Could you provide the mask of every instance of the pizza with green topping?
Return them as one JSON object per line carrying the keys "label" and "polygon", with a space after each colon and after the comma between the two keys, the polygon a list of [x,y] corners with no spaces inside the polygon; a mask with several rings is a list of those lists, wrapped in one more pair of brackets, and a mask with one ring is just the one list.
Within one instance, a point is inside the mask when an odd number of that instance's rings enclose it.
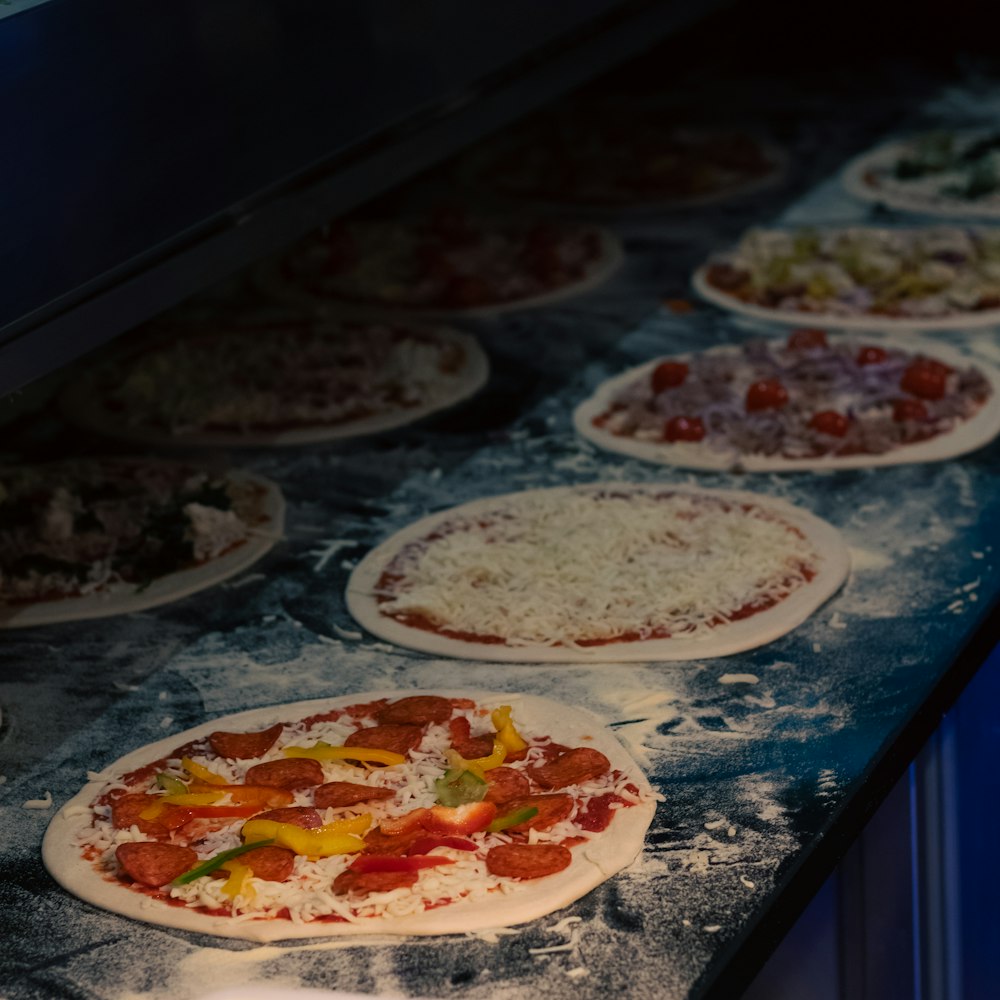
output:
{"label": "pizza with green topping", "polygon": [[537,696],[463,691],[368,693],[263,709],[222,718],[134,752],[103,770],[53,818],[43,844],[43,861],[59,883],[86,901],[137,919],[205,933],[258,940],[375,933],[416,934],[458,933],[525,922],[568,905],[632,862],[640,850],[658,798],[631,757],[596,715]]}

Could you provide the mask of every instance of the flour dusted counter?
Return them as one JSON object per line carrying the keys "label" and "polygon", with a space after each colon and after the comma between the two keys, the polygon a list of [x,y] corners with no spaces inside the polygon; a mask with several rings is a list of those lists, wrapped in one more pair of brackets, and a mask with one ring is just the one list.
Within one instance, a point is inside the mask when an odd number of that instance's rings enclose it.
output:
{"label": "flour dusted counter", "polygon": [[[281,484],[288,502],[287,538],[248,573],[198,599],[124,619],[3,634],[3,800],[2,899],[6,994],[15,1000],[39,997],[196,996],[213,988],[265,982],[420,996],[492,997],[505,995],[678,997],[727,996],[745,984],[996,638],[997,580],[993,526],[1000,511],[997,444],[952,461],[871,470],[753,475],[684,472],[596,451],[572,431],[571,410],[604,379],[660,354],[743,340],[754,333],[706,307],[685,314],[654,310],[657,294],[677,294],[709,245],[722,243],[758,213],[774,216],[785,204],[779,191],[748,209],[699,216],[700,244],[647,222],[624,229],[631,256],[624,271],[600,292],[556,309],[475,325],[495,369],[486,393],[463,409],[387,438],[307,450],[243,453],[241,463]],[[368,691],[473,688],[550,697],[597,713],[623,741],[663,796],[638,862],[559,913],[515,928],[459,936],[258,946],[158,928],[89,907],[56,888],[40,866],[39,843],[50,816],[95,772],[131,749],[238,710]],[[349,573],[371,546],[425,514],[494,493],[610,480],[748,489],[795,502],[835,525],[850,545],[853,567],[845,587],[798,628],[765,647],[724,658],[675,663],[607,664],[597,656],[573,664],[495,664],[437,658],[395,648],[361,632],[347,613],[343,595]],[[831,186],[795,207],[795,219],[828,218],[842,204]],[[989,360],[996,351],[990,330],[968,337],[950,335],[952,347]],[[76,691],[106,710],[81,726],[73,714]],[[94,694],[118,685],[114,700]]]}

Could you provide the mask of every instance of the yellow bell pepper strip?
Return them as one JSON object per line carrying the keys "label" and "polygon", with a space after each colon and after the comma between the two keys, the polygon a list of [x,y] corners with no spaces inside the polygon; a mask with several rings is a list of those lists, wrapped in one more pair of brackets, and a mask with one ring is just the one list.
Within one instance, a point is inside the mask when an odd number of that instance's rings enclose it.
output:
{"label": "yellow bell pepper strip", "polygon": [[226,864],[230,860],[257,848],[271,845],[273,840],[260,840],[252,843],[246,843],[238,847],[224,851],[195,866],[173,880],[169,885],[174,886],[179,886],[191,883],[199,878],[212,872]]}
{"label": "yellow bell pepper strip", "polygon": [[442,805],[452,807],[472,802],[482,801],[485,797],[489,787],[485,779],[469,770],[450,769],[446,771],[442,778],[435,780],[436,801]]}
{"label": "yellow bell pepper strip", "polygon": [[500,832],[514,826],[518,825],[531,819],[539,813],[537,807],[526,807],[514,812],[498,817],[487,826],[487,831],[493,833]]}
{"label": "yellow bell pepper strip", "polygon": [[263,808],[274,808],[291,804],[294,800],[294,794],[286,789],[263,786],[241,785],[214,786],[194,782],[188,787],[191,792],[214,792],[227,797],[229,801],[235,804],[255,804]]}
{"label": "yellow bell pepper strip", "polygon": [[157,787],[169,794],[182,794],[190,790],[188,786],[178,778],[164,773],[159,773],[156,778]]}
{"label": "yellow bell pepper strip", "polygon": [[305,758],[320,761],[340,760],[345,761],[355,760],[364,763],[377,763],[389,766],[406,763],[405,756],[386,750],[375,748],[333,746],[321,741],[309,748],[292,746],[284,748],[285,756],[293,758]]}
{"label": "yellow bell pepper strip", "polygon": [[217,803],[224,797],[224,793],[220,790],[215,792],[196,793],[168,794],[161,797],[160,802],[167,805],[182,806],[188,807],[207,806]]}
{"label": "yellow bell pepper strip", "polygon": [[470,760],[465,760],[455,749],[447,749],[446,756],[449,763],[449,768],[453,770],[466,770],[485,780],[484,772],[502,765],[507,757],[507,749],[498,737],[493,739],[493,751],[489,756]]}
{"label": "yellow bell pepper strip", "polygon": [[188,757],[184,757],[181,762],[183,769],[189,773],[192,777],[203,783],[219,786],[230,785],[229,781],[220,775],[197,763]]}
{"label": "yellow bell pepper strip", "polygon": [[368,829],[371,823],[371,814],[365,814],[359,817],[334,822],[325,826],[307,829],[291,824],[259,819],[251,819],[243,826],[242,836],[247,839],[262,837],[270,838],[276,845],[290,849],[297,854],[313,857],[324,857],[341,854],[361,852],[365,845],[361,837]]}
{"label": "yellow bell pepper strip", "polygon": [[491,720],[497,732],[497,737],[504,745],[508,753],[517,753],[526,749],[528,744],[517,731],[511,718],[511,706],[503,705],[491,713]]}
{"label": "yellow bell pepper strip", "polygon": [[170,808],[162,801],[162,797],[158,799],[140,813],[140,818],[149,822],[157,821]]}
{"label": "yellow bell pepper strip", "polygon": [[251,901],[255,894],[253,887],[246,884],[248,879],[252,873],[250,868],[235,860],[231,860],[223,866],[230,873],[228,878],[221,888],[221,892],[231,899],[235,899],[239,895],[243,895],[246,901]]}

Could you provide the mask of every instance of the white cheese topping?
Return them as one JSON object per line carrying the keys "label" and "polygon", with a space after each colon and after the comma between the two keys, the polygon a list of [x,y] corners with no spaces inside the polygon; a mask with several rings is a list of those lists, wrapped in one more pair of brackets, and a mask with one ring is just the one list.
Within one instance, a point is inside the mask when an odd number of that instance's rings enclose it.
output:
{"label": "white cheese topping", "polygon": [[616,493],[533,493],[503,502],[491,513],[456,518],[432,536],[406,547],[387,567],[389,574],[401,577],[387,584],[380,610],[390,616],[421,615],[438,628],[481,636],[502,636],[509,645],[572,645],[589,640],[610,640],[705,634],[749,605],[777,601],[808,581],[806,569],[816,569],[820,557],[801,533],[772,513],[757,507],[744,508],[705,495],[632,491]]}

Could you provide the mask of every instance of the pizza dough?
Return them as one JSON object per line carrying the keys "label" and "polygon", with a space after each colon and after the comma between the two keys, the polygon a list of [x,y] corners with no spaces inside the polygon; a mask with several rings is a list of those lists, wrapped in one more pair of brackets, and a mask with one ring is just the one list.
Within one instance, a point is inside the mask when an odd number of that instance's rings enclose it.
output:
{"label": "pizza dough", "polygon": [[938,217],[993,219],[1000,218],[1000,131],[977,129],[965,131],[940,130],[890,142],[852,160],[843,171],[842,180],[847,192],[863,200],[880,203],[894,209]]}
{"label": "pizza dough", "polygon": [[537,114],[480,145],[466,157],[461,167],[462,178],[475,187],[509,202],[540,211],[610,216],[638,211],[651,212],[692,208],[740,197],[775,183],[783,174],[785,154],[750,130],[738,127],[694,128],[686,125],[675,110],[639,105],[631,101],[575,105]]}
{"label": "pizza dough", "polygon": [[[567,906],[632,862],[640,851],[655,808],[654,795],[644,775],[601,719],[589,712],[537,696],[463,690],[374,692],[251,710],[220,718],[129,753],[107,768],[61,808],[51,822],[41,847],[45,867],[65,889],[89,903],[135,919],[195,932],[260,941],[326,936],[388,934],[453,934],[523,923]],[[91,804],[111,788],[120,787],[119,777],[170,756],[180,747],[218,732],[258,731],[279,722],[290,723],[360,703],[425,695],[470,699],[488,709],[510,704],[516,728],[526,736],[546,737],[571,748],[582,745],[604,754],[621,778],[606,777],[608,781],[629,782],[635,790],[636,804],[615,810],[607,830],[591,834],[589,842],[572,848],[572,862],[564,871],[541,878],[508,882],[499,890],[431,909],[355,918],[348,922],[251,919],[245,914],[238,919],[167,902],[154,893],[138,891],[116,878],[112,861],[104,873],[81,853],[80,844],[94,842]],[[312,743],[301,726],[288,735],[289,744]],[[121,829],[119,843],[146,837]],[[349,731],[354,725],[333,722],[331,732]],[[114,856],[112,843],[97,850],[101,856]],[[335,740],[339,737],[313,728],[311,734]],[[224,768],[258,761],[220,762]],[[340,769],[357,774],[357,769],[341,765]],[[593,783],[579,787],[597,789]]]}
{"label": "pizza dough", "polygon": [[820,323],[835,329],[902,331],[914,330],[975,329],[1000,324],[1000,234],[984,228],[966,229],[945,226],[898,229],[855,226],[792,230],[750,230],[736,247],[714,256],[693,274],[693,287],[702,298],[732,312],[762,320],[797,326]]}
{"label": "pizza dough", "polygon": [[769,643],[797,626],[841,587],[849,569],[848,550],[836,529],[809,513],[784,502],[747,492],[611,482],[517,493],[482,499],[424,518],[381,543],[358,564],[348,582],[346,597],[350,614],[371,633],[402,646],[440,656],[512,662],[545,662],[686,660],[726,655]]}
{"label": "pizza dough", "polygon": [[488,359],[473,337],[444,328],[392,327],[370,324],[285,324],[278,320],[268,325],[247,323],[219,330],[203,322],[156,346],[86,371],[64,391],[59,403],[69,420],[100,434],[137,443],[161,446],[231,447],[290,446],[354,438],[395,429],[452,406],[475,394],[488,380]]}
{"label": "pizza dough", "polygon": [[[459,226],[470,226],[476,243],[472,249],[447,230],[432,235],[435,241],[429,249],[424,246],[420,221],[335,223],[335,230],[353,249],[332,273],[328,264],[332,235],[301,244],[283,258],[260,265],[256,275],[263,290],[279,299],[340,316],[412,317],[427,320],[486,318],[509,312],[550,305],[582,294],[599,286],[619,268],[625,256],[619,240],[606,229],[571,224],[470,221],[459,215]],[[532,232],[545,232],[545,245],[538,248],[537,259],[547,268],[554,259],[559,278],[536,280],[526,252]],[[469,302],[464,293],[445,305],[440,299],[451,281],[503,290],[496,299],[479,289]],[[571,260],[572,277],[559,261]],[[428,263],[430,253],[436,263]]]}
{"label": "pizza dough", "polygon": [[[265,555],[282,535],[284,524],[284,499],[278,486],[264,477],[231,469],[223,478],[239,492],[245,508],[240,519],[250,528],[246,538],[213,557],[208,557],[199,563],[155,577],[146,585],[123,582],[109,583],[79,596],[56,597],[32,602],[0,603],[0,628],[17,628],[129,614],[176,601],[213,586],[243,571]],[[154,459],[114,459],[113,463],[140,464],[147,467],[177,465]]]}
{"label": "pizza dough", "polygon": [[[606,381],[574,411],[574,425],[581,436],[604,449],[653,462],[697,469],[781,472],[805,469],[847,469],[941,460],[963,454],[985,445],[1000,432],[1000,370],[942,343],[922,343],[915,338],[894,339],[870,332],[864,336],[830,338],[831,347],[850,347],[851,355],[869,345],[885,351],[899,351],[911,358],[917,354],[945,363],[958,372],[973,367],[989,383],[990,395],[968,419],[953,418],[954,425],[926,439],[895,445],[880,453],[821,454],[792,457],[782,453],[743,452],[720,433],[698,441],[665,441],[663,434],[638,436],[610,431],[605,418],[623,396],[634,395],[634,387],[650,383],[654,371],[667,360],[684,365],[743,358],[743,345],[723,345],[699,352],[654,359]],[[865,405],[875,418],[894,427],[887,405],[871,406],[872,393],[881,392],[871,381],[876,366],[858,367],[858,397],[851,396],[851,387],[841,384],[839,371],[823,401],[805,405],[807,412],[822,412],[834,405],[846,413]],[[780,411],[763,411],[758,418],[762,436],[781,432]],[[824,445],[835,446],[842,439],[808,431],[804,432]],[[741,412],[747,382],[732,383]],[[714,410],[717,420],[722,420],[720,403],[706,401],[704,415]],[[781,341],[765,341],[769,346],[771,352],[785,350]],[[789,409],[797,409],[799,400],[792,388]],[[746,432],[745,414],[740,413],[741,431]],[[892,393],[927,405],[904,393]],[[808,350],[797,361],[809,361]],[[666,426],[666,417],[660,417],[660,426]]]}

